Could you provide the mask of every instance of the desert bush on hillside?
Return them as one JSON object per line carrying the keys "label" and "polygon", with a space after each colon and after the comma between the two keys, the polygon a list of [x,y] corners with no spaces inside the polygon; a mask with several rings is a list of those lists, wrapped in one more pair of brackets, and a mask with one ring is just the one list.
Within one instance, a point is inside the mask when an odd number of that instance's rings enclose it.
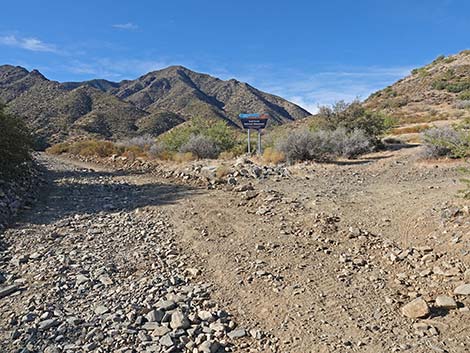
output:
{"label": "desert bush on hillside", "polygon": [[217,121],[210,119],[195,118],[183,126],[176,128],[161,136],[159,139],[170,153],[179,151],[182,146],[187,143],[192,136],[204,136],[213,141],[219,151],[227,151],[232,149],[237,146],[238,142],[235,130],[229,126],[225,121]]}
{"label": "desert bush on hillside", "polygon": [[96,140],[90,139],[92,140],[86,140],[68,143],[69,142],[60,143],[52,146],[46,149],[46,153],[55,154],[69,153],[73,155],[89,156],[108,157],[115,155],[120,155],[126,150],[123,148],[118,146],[112,142],[108,141]]}
{"label": "desert bush on hillside", "polygon": [[406,134],[415,133],[419,133],[431,128],[431,125],[427,124],[418,124],[420,125],[416,125],[407,127],[403,127],[395,128],[391,130],[391,134],[396,135]]}
{"label": "desert bush on hillside", "polygon": [[93,140],[85,140],[87,141],[82,141],[74,143],[70,146],[69,153],[77,155],[88,156],[108,157],[116,154],[120,154],[117,146],[113,143],[109,141]]}
{"label": "desert bush on hillside", "polygon": [[[459,192],[460,196],[466,199],[470,199],[470,178],[468,177],[464,177],[466,178],[462,178],[461,181],[464,185],[464,188],[459,190]],[[466,175],[470,175],[470,168],[464,168],[463,171]]]}
{"label": "desert bush on hillside", "polygon": [[263,155],[263,159],[265,163],[277,164],[283,162],[286,158],[284,154],[280,151],[279,151],[272,147],[269,147],[264,150]]}
{"label": "desert bush on hillside", "polygon": [[339,101],[331,106],[320,106],[318,115],[319,119],[316,129],[321,130],[328,130],[332,131],[342,127],[349,132],[356,130],[362,130],[370,138],[378,141],[378,137],[384,133],[390,126],[386,126],[390,121],[383,114],[366,110],[358,100],[356,100],[351,103],[347,103],[343,101]]}
{"label": "desert bush on hillside", "polygon": [[463,157],[469,153],[468,132],[448,126],[442,127],[430,129],[422,133],[422,140],[424,147],[424,157],[429,158],[449,157],[456,158]]}
{"label": "desert bush on hillside", "polygon": [[470,101],[470,90],[466,90],[459,94],[459,97],[458,95],[459,100],[464,101]]}
{"label": "desert bush on hillside", "polygon": [[139,136],[117,142],[117,146],[128,147],[132,147],[136,146],[146,150],[150,148],[155,142],[155,138],[150,135],[146,134],[146,135]]}
{"label": "desert bush on hillside", "polygon": [[182,163],[192,161],[197,159],[198,158],[191,153],[192,152],[180,153],[179,152],[172,155],[171,156],[171,160],[178,163]]}
{"label": "desert bush on hillside", "polygon": [[370,152],[373,148],[373,142],[370,137],[365,131],[358,129],[350,131],[344,128],[339,128],[333,131],[323,130],[312,131],[304,130],[295,131],[278,143],[277,149],[282,152],[289,162],[309,160],[322,161],[333,159],[338,157],[353,158],[365,153]]}
{"label": "desert bush on hillside", "polygon": [[191,153],[198,158],[207,158],[212,159],[217,158],[219,152],[219,148],[213,140],[207,136],[201,135],[192,135],[187,142],[180,147],[179,152],[182,153],[186,153],[190,152]]}
{"label": "desert bush on hillside", "polygon": [[356,129],[348,133],[343,127],[332,132],[330,132],[328,137],[331,142],[329,143],[333,146],[329,149],[332,151],[333,156],[339,156],[349,158],[354,158],[358,156],[372,151],[373,147],[370,139],[363,130]]}
{"label": "desert bush on hillside", "polygon": [[165,145],[161,142],[157,142],[152,145],[149,149],[147,153],[148,156],[152,159],[156,159],[167,160],[171,159],[171,155],[167,150]]}
{"label": "desert bush on hillside", "polygon": [[318,141],[316,140],[313,132],[306,130],[297,130],[299,131],[294,131],[285,138],[278,142],[277,149],[283,153],[286,157],[289,162],[311,160],[313,160],[319,157],[314,155],[313,152]]}
{"label": "desert bush on hillside", "polygon": [[12,178],[21,173],[25,163],[31,159],[30,153],[33,145],[33,140],[22,120],[8,114],[4,111],[4,107],[0,105],[0,178]]}

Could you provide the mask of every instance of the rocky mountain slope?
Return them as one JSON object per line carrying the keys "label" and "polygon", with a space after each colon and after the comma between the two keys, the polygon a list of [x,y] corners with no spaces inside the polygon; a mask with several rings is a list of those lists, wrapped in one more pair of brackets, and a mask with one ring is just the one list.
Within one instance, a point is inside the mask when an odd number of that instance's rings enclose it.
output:
{"label": "rocky mountain slope", "polygon": [[234,125],[239,125],[237,117],[240,112],[268,112],[275,124],[280,124],[305,117],[310,114],[300,107],[279,97],[262,92],[245,83],[234,80],[224,81],[205,74],[197,73],[180,66],[174,66],[158,71],[151,72],[132,81],[126,80],[118,83],[105,80],[97,80],[61,83],[48,80],[38,70],[29,71],[21,67],[2,65],[0,69],[0,102],[5,103],[10,111],[26,119],[38,136],[46,143],[56,142],[72,137],[85,135],[99,138],[118,139],[147,133],[158,135],[194,117],[202,117],[223,119]]}
{"label": "rocky mountain slope", "polygon": [[470,50],[464,50],[458,54],[446,57],[441,55],[431,63],[421,68],[414,69],[410,75],[385,88],[371,95],[365,102],[366,107],[375,110],[380,110],[397,118],[404,123],[421,122],[456,119],[470,117]]}

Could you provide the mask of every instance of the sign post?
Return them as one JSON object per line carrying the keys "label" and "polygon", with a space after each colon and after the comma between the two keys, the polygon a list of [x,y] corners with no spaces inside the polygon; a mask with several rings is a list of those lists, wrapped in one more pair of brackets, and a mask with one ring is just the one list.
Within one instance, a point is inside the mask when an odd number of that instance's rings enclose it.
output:
{"label": "sign post", "polygon": [[269,114],[240,114],[239,117],[242,123],[243,128],[248,130],[248,153],[251,153],[250,129],[254,129],[258,131],[257,147],[257,152],[260,156],[262,152],[261,141],[261,129],[265,128],[269,119]]}
{"label": "sign post", "polygon": [[251,154],[251,146],[250,135],[250,131],[251,131],[248,127],[248,154]]}

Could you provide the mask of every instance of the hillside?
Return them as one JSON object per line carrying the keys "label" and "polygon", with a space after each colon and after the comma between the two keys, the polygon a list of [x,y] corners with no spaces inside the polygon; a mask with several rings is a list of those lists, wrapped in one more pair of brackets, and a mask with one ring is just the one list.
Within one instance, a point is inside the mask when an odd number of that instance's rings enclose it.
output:
{"label": "hillside", "polygon": [[13,113],[25,118],[37,135],[46,143],[58,142],[72,137],[89,136],[114,140],[147,133],[158,135],[194,117],[202,117],[223,119],[234,125],[239,125],[237,117],[240,112],[269,112],[275,125],[309,116],[308,112],[298,106],[279,97],[262,92],[245,83],[234,80],[224,81],[205,74],[197,73],[180,66],[174,66],[144,75],[135,80],[122,81],[118,83],[99,79],[82,82],[71,82],[61,83],[49,80],[36,70],[29,71],[21,67],[2,65],[0,69],[0,101],[7,104],[7,108]]}
{"label": "hillside", "polygon": [[401,123],[426,122],[430,121],[458,119],[470,116],[470,59],[470,50],[465,50],[458,54],[446,57],[440,56],[431,63],[421,68],[414,69],[410,75],[383,89],[371,95],[364,103],[367,108],[382,111],[399,119]]}

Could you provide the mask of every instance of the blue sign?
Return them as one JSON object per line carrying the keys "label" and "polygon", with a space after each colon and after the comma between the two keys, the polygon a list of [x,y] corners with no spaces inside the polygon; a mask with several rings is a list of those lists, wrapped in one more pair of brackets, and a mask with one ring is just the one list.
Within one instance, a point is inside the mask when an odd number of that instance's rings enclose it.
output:
{"label": "blue sign", "polygon": [[241,119],[254,118],[259,118],[260,116],[260,114],[256,114],[256,113],[254,114],[239,114],[239,118]]}
{"label": "blue sign", "polygon": [[243,128],[248,129],[258,129],[257,130],[265,128],[269,119],[269,115],[267,114],[240,114],[239,117],[242,123],[243,127]]}

